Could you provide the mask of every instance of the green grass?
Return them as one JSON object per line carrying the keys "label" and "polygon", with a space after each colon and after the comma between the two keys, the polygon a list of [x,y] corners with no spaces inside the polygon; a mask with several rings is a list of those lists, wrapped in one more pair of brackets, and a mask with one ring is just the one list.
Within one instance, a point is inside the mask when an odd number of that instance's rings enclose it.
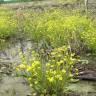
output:
{"label": "green grass", "polygon": [[95,51],[96,49],[95,43],[96,43],[96,35],[95,28],[94,23],[93,23],[89,17],[88,19],[86,15],[83,15],[77,11],[69,12],[64,10],[58,9],[50,9],[52,10],[45,11],[41,13],[29,15],[27,15],[25,19],[23,25],[24,23],[24,30],[25,34],[33,40],[37,42],[41,41],[41,40],[48,43],[49,44],[54,47],[56,47],[64,45],[69,45],[78,52],[81,47],[82,44],[84,48],[85,44],[88,47],[92,50]]}
{"label": "green grass", "polygon": [[8,9],[1,8],[0,11],[0,38],[3,39],[9,38],[16,33],[16,21],[13,15],[13,12],[8,10]]}
{"label": "green grass", "polygon": [[27,36],[25,37],[29,38],[35,42],[36,42],[40,43],[41,41],[47,45],[48,46],[56,47],[64,45],[70,45],[72,50],[79,51],[82,46],[88,46],[86,47],[94,52],[96,51],[96,27],[94,26],[94,22],[92,21],[90,17],[89,18],[85,15],[83,15],[79,12],[81,11],[71,10],[71,11],[59,9],[51,9],[36,13],[35,11],[29,10],[21,10],[15,11],[4,8],[0,8],[0,40],[2,39],[7,40],[8,38],[15,37],[15,38]]}

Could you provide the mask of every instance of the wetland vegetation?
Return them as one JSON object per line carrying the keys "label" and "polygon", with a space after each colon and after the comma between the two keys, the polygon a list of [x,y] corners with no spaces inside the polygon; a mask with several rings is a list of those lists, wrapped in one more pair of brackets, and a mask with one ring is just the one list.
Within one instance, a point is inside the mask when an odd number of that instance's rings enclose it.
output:
{"label": "wetland vegetation", "polygon": [[[30,90],[31,90],[29,93],[21,95],[15,95],[18,94],[14,91],[14,87],[10,92],[6,92],[11,96],[95,96],[96,94],[96,63],[95,65],[96,59],[96,18],[89,12],[86,13],[86,9],[81,10],[73,8],[71,10],[69,7],[71,3],[75,6],[75,2],[78,6],[78,2],[76,0],[74,1],[69,0],[67,3],[68,5],[67,7],[66,2],[63,6],[61,5],[65,2],[60,2],[61,6],[49,7],[48,6],[43,8],[39,6],[39,8],[31,8],[32,6],[30,8],[22,7],[16,8],[16,9],[8,7],[8,5],[4,7],[0,6],[0,70],[1,86],[3,86],[1,83],[3,82],[4,78],[9,77],[7,78],[22,78],[23,76],[23,80],[20,79],[21,81],[19,85],[20,86],[26,85],[29,89],[23,88],[27,89],[25,93]],[[85,82],[86,82],[86,85],[89,84],[88,91],[85,86],[84,89],[83,89],[79,86],[84,86],[84,85]],[[0,96],[4,96],[2,92],[0,92]],[[89,80],[89,83],[86,81],[81,81],[84,80]],[[5,90],[6,89],[1,88],[1,90]],[[16,81],[14,84],[19,82]],[[77,89],[76,91],[76,87],[78,87]],[[82,90],[80,91],[77,90]],[[89,92],[91,91],[92,93]]]}

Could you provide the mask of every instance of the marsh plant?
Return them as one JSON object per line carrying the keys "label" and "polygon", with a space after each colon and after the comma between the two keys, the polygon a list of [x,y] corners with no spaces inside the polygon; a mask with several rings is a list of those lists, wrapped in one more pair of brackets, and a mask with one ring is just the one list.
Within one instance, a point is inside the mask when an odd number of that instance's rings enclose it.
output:
{"label": "marsh plant", "polygon": [[47,45],[53,47],[51,48],[59,47],[63,45],[69,45],[71,46],[71,50],[74,50],[74,52],[79,52],[86,48],[85,46],[87,46],[87,49],[89,49],[93,51],[93,53],[96,52],[96,29],[95,24],[91,19],[91,18],[83,14],[79,11],[75,10],[64,10],[56,8],[40,11],[38,13],[30,9],[28,10],[23,10],[21,9],[16,12],[12,10],[1,8],[0,9],[0,43],[2,43],[2,41],[7,40],[12,37],[15,38],[26,38],[30,39],[35,42],[39,43],[42,41],[46,42]]}
{"label": "marsh plant", "polygon": [[[73,51],[77,52],[81,50],[86,46],[92,50],[95,51],[96,49],[95,43],[96,39],[95,30],[96,29],[93,23],[89,17],[88,19],[86,15],[82,15],[80,12],[75,10],[75,11],[70,12],[65,10],[57,9],[49,9],[51,10],[46,10],[40,13],[28,14],[27,14],[23,24],[24,24],[24,33],[34,41],[37,42],[41,41],[43,38],[43,41],[45,41],[53,47],[56,47],[64,45],[70,45],[72,50],[75,50]],[[93,35],[90,35],[91,34]]]}
{"label": "marsh plant", "polygon": [[74,57],[74,53],[73,55],[69,50],[68,46],[64,46],[62,47],[56,48],[52,50],[48,56],[48,60],[44,63],[44,61],[43,63],[40,56],[37,52],[33,51],[32,52],[32,58],[27,61],[27,59],[22,55],[22,51],[20,54],[21,60],[22,60],[21,64],[17,66],[16,71],[17,69],[18,76],[22,76],[26,78],[27,78],[29,84],[39,96],[41,95],[44,96],[46,95],[51,96],[62,96],[59,94],[64,94],[65,90],[66,92],[66,86],[70,83],[68,82],[74,81],[72,71],[74,65],[77,61],[78,60]]}
{"label": "marsh plant", "polygon": [[0,8],[0,42],[2,38],[3,39],[9,39],[11,37],[16,34],[16,29],[17,25],[16,27],[16,21],[13,14],[14,12],[13,11],[6,8],[4,9],[5,8]]}

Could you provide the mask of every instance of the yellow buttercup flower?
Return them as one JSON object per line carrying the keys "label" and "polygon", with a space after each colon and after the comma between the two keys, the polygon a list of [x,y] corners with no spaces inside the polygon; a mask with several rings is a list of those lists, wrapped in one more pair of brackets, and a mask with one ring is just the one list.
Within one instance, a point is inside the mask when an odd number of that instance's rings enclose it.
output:
{"label": "yellow buttercup flower", "polygon": [[38,65],[40,62],[38,61],[34,61],[34,64]]}
{"label": "yellow buttercup flower", "polygon": [[66,73],[66,70],[64,69],[63,68],[62,73]]}
{"label": "yellow buttercup flower", "polygon": [[21,69],[25,69],[26,67],[26,65],[22,64],[21,63],[18,67]]}
{"label": "yellow buttercup flower", "polygon": [[33,83],[37,84],[39,82],[36,81]]}
{"label": "yellow buttercup flower", "polygon": [[59,80],[63,80],[63,76],[62,78],[60,75]]}
{"label": "yellow buttercup flower", "polygon": [[69,74],[69,77],[73,77],[73,74]]}
{"label": "yellow buttercup flower", "polygon": [[46,78],[50,81],[48,82],[53,82],[54,80],[54,78],[52,77],[48,77],[50,78]]}
{"label": "yellow buttercup flower", "polygon": [[17,66],[16,70],[19,71],[20,70]]}
{"label": "yellow buttercup flower", "polygon": [[30,84],[30,87],[32,87],[32,84]]}
{"label": "yellow buttercup flower", "polygon": [[31,81],[33,79],[30,77],[29,76],[28,81]]}
{"label": "yellow buttercup flower", "polygon": [[60,64],[64,63],[63,59],[62,61],[61,59]]}
{"label": "yellow buttercup flower", "polygon": [[27,71],[31,71],[32,69],[31,65],[30,67],[29,65],[27,68]]}

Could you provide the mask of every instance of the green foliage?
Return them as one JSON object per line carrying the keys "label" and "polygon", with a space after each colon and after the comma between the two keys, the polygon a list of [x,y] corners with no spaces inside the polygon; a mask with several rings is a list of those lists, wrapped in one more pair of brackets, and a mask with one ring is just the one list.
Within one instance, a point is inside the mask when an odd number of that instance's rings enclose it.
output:
{"label": "green foliage", "polygon": [[[19,72],[19,76],[23,76],[23,77],[27,78],[28,81],[30,85],[36,92],[37,93],[40,95],[41,94],[45,95],[43,96],[50,94],[48,95],[52,96],[52,94],[55,94],[57,96],[62,96],[59,94],[63,94],[66,90],[66,85],[67,87],[68,83],[74,80],[73,78],[72,71],[73,67],[77,60],[78,59],[74,58],[74,54],[73,54],[68,51],[69,49],[68,47],[65,46],[61,47],[53,49],[49,55],[49,57],[48,61],[44,63],[45,62],[41,62],[41,59],[39,54],[38,54],[34,51],[32,51],[32,57],[31,59],[27,61],[24,54],[23,56],[21,51],[20,54],[20,56],[22,61],[20,65],[18,65],[16,69],[17,69],[17,72]],[[77,73],[77,68],[76,71]]]}
{"label": "green foliage", "polygon": [[[25,36],[22,35],[26,35],[29,38],[36,42],[40,43],[42,41],[46,42],[47,45],[51,45],[52,47],[56,47],[64,45],[70,45],[71,47],[71,49],[74,49],[77,53],[78,51],[82,47],[81,45],[85,46],[85,45],[94,52],[96,51],[96,34],[95,30],[96,28],[94,25],[93,21],[89,18],[88,18],[84,15],[83,15],[77,11],[72,11],[72,12],[60,9],[54,9],[46,10],[37,13],[31,10],[27,10],[21,11],[23,10],[18,10],[13,12],[11,9],[9,12],[9,9],[0,8],[0,43],[2,38],[2,40],[15,36],[15,38],[17,34],[19,38],[21,35],[21,38]],[[16,16],[15,14],[16,12]],[[20,33],[17,33],[18,32]]]}
{"label": "green foliage", "polygon": [[89,49],[91,49],[92,52],[93,50],[93,53],[96,53],[96,27],[94,26],[95,24],[90,21],[86,28],[86,30],[81,33],[81,37],[82,39]]}
{"label": "green foliage", "polygon": [[[90,42],[88,41],[89,44],[86,43],[88,42],[86,42],[88,39],[85,40],[84,38],[86,38],[86,34],[90,36],[92,38],[94,39],[95,38],[95,35],[94,36],[94,38],[91,36],[89,35],[93,32],[94,34],[96,33],[94,32],[93,31],[92,27],[93,25],[91,24],[91,28],[89,24],[92,23],[93,22],[85,16],[83,15],[82,17],[80,13],[72,12],[74,13],[69,13],[66,11],[64,11],[60,9],[50,9],[52,10],[45,11],[38,14],[35,13],[31,15],[28,15],[27,20],[25,17],[24,24],[24,29],[25,35],[26,33],[29,37],[33,38],[31,39],[38,42],[42,40],[43,40],[47,42],[49,44],[54,47],[61,46],[66,44],[67,45],[69,44],[72,48],[76,50],[81,48],[82,39],[86,45],[90,46]],[[87,32],[90,30],[91,32]],[[85,33],[85,35],[82,34]],[[75,14],[77,15],[74,15]]]}
{"label": "green foliage", "polygon": [[0,38],[5,39],[10,37],[16,33],[16,29],[17,25],[16,27],[16,20],[12,17],[12,13],[13,14],[11,10],[9,13],[9,10],[2,8],[0,8]]}

